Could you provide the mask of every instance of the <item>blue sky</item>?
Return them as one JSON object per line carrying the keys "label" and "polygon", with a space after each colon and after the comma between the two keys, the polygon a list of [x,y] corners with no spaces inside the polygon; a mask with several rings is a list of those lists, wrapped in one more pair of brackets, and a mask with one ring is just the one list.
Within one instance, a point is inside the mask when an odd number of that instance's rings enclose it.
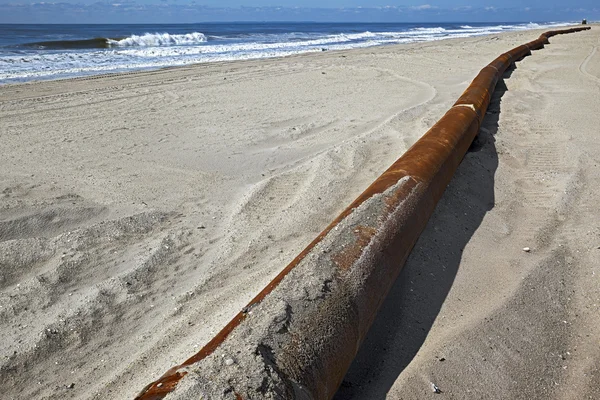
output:
{"label": "blue sky", "polygon": [[46,0],[42,1],[20,0],[0,0],[0,23],[183,23],[217,21],[311,21],[412,22],[498,22],[573,21],[585,18],[592,20],[600,20],[600,0],[489,0],[485,1],[449,0],[430,1],[426,2],[415,0],[373,2],[361,0],[311,0],[300,2],[296,0],[255,0],[251,1],[231,0]]}

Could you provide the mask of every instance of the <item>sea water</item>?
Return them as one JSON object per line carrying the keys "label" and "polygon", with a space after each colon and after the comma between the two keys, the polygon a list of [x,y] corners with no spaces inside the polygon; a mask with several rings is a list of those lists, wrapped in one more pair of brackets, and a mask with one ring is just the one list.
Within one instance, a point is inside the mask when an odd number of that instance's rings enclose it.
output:
{"label": "sea water", "polygon": [[230,23],[103,25],[36,25],[0,24],[0,84],[37,80],[84,76],[112,72],[118,72],[211,62],[280,57],[304,53],[439,40],[448,38],[469,37],[511,31],[562,26],[570,23],[549,22],[545,23],[504,23],[500,24],[478,23],[306,23]]}

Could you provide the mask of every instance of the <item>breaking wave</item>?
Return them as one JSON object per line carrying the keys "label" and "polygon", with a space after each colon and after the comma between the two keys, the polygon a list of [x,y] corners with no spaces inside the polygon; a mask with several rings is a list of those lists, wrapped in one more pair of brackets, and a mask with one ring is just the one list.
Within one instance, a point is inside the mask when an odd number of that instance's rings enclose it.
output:
{"label": "breaking wave", "polygon": [[37,42],[24,44],[18,47],[35,48],[33,49],[64,50],[91,49],[104,49],[116,47],[157,47],[164,46],[193,45],[202,43],[207,41],[206,37],[203,33],[197,32],[185,34],[153,33],[146,33],[142,35],[133,35],[123,38],[99,38],[76,40],[66,40]]}
{"label": "breaking wave", "polygon": [[134,35],[119,40],[107,39],[108,46],[127,47],[141,47],[187,45],[192,45],[202,43],[207,41],[206,37],[203,33],[197,32],[185,34],[176,34],[172,35],[168,33],[146,33],[142,35]]}

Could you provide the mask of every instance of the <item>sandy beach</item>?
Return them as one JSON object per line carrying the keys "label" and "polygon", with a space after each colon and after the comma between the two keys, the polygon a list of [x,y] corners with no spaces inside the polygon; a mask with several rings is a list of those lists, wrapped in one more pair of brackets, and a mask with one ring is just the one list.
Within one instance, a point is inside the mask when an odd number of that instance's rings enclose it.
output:
{"label": "sandy beach", "polygon": [[[482,37],[312,54],[278,59],[225,63],[25,84],[0,86],[0,390],[7,399],[129,399],[167,370],[192,355],[216,333],[364,189],[445,113],[483,66],[505,51],[536,38],[542,31],[529,30]],[[600,232],[597,196],[600,185],[600,114],[600,36],[597,25],[590,31],[551,38],[551,44],[524,60],[499,83],[478,139],[467,155],[405,267],[340,390],[336,399],[419,399],[435,396],[430,385],[437,384],[445,398],[600,398]]]}

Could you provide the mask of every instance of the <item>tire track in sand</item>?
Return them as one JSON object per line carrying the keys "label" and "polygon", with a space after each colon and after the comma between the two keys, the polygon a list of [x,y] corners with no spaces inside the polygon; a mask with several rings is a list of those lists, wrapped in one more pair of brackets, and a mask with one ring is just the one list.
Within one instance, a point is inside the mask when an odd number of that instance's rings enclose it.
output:
{"label": "tire track in sand", "polygon": [[580,63],[578,70],[579,68],[580,73],[594,81],[598,83],[600,83],[600,77],[597,76],[593,74],[588,71],[588,66],[589,62],[593,59],[597,52],[598,48],[598,46],[594,46],[591,51],[590,53],[581,64]]}

